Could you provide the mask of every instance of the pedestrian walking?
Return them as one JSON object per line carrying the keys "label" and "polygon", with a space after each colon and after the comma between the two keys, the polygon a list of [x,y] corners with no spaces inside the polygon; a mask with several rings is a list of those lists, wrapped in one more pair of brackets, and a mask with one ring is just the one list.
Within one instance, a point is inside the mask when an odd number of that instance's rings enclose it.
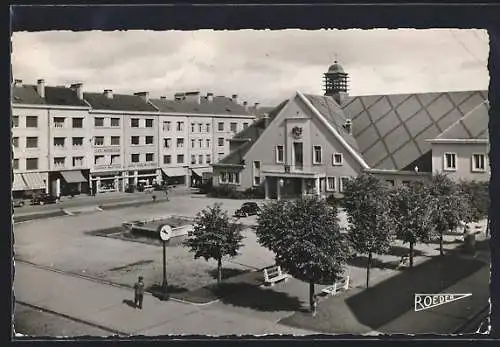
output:
{"label": "pedestrian walking", "polygon": [[143,277],[139,276],[137,281],[134,285],[134,304],[137,308],[142,309],[143,298],[144,294],[144,286]]}
{"label": "pedestrian walking", "polygon": [[166,200],[169,201],[168,192],[168,187],[169,186],[165,187],[165,192]]}

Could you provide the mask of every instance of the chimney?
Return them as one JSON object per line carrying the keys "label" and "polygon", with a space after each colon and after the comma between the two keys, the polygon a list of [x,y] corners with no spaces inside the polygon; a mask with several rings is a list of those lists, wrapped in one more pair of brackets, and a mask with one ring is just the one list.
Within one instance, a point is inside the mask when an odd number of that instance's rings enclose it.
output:
{"label": "chimney", "polygon": [[104,96],[105,94],[106,98],[111,99],[113,99],[113,91],[110,89],[105,89],[104,92]]}
{"label": "chimney", "polygon": [[352,134],[352,121],[350,119],[346,119],[344,124],[343,126],[346,131],[348,134]]}
{"label": "chimney", "polygon": [[237,94],[233,94],[231,99],[233,99],[231,100],[235,103],[238,103],[238,96]]}
{"label": "chimney", "polygon": [[16,87],[20,87],[22,84],[22,80],[20,79],[15,79],[14,82],[14,86]]}
{"label": "chimney", "polygon": [[79,100],[83,100],[83,84],[81,83],[75,83],[70,86],[71,89],[76,93]]}
{"label": "chimney", "polygon": [[146,102],[150,101],[149,100],[149,92],[138,92],[136,93],[133,94],[140,97]]}
{"label": "chimney", "polygon": [[267,128],[269,124],[269,122],[270,120],[268,115],[267,114],[263,116],[264,120],[265,129],[266,128]]}
{"label": "chimney", "polygon": [[162,100],[166,100],[166,96],[160,96],[161,101]]}
{"label": "chimney", "polygon": [[213,93],[209,93],[211,92],[207,93],[207,101],[209,102],[213,102],[213,97],[214,99]]}
{"label": "chimney", "polygon": [[255,104],[254,102],[254,111],[257,111],[260,104],[261,103],[256,102]]}
{"label": "chimney", "polygon": [[45,80],[43,79],[38,79],[37,84],[37,91],[38,93],[41,98],[45,98]]}
{"label": "chimney", "polygon": [[186,92],[185,95],[184,100],[185,100],[189,102],[193,102],[199,104],[200,102],[200,92]]}
{"label": "chimney", "polygon": [[183,93],[176,93],[174,94],[174,98],[176,101],[180,101],[185,100],[185,94]]}
{"label": "chimney", "polygon": [[244,101],[243,104],[244,109],[247,110],[248,110],[248,102],[246,101]]}

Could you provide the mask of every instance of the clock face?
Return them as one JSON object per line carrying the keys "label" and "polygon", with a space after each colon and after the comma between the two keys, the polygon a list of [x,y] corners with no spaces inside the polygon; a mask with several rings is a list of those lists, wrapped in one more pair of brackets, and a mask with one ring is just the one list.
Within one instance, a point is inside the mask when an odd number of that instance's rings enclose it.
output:
{"label": "clock face", "polygon": [[168,241],[170,238],[172,234],[172,228],[168,225],[162,225],[160,228],[160,239],[163,241]]}

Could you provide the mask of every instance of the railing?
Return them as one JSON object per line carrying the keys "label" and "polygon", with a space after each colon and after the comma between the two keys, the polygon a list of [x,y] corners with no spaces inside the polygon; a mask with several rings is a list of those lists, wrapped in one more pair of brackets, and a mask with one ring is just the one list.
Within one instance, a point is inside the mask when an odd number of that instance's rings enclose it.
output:
{"label": "railing", "polygon": [[317,171],[314,166],[297,165],[279,164],[261,164],[261,172],[264,171],[278,172],[289,173],[314,173]]}

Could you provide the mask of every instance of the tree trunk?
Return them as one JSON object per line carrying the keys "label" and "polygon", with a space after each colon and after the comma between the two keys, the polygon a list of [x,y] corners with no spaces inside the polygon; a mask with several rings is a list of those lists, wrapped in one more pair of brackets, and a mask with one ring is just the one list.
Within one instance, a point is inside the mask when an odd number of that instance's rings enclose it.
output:
{"label": "tree trunk", "polygon": [[413,252],[414,247],[414,243],[412,242],[410,242],[410,246],[409,259],[409,267],[412,268],[413,268],[413,260],[414,250]]}
{"label": "tree trunk", "polygon": [[368,254],[367,266],[366,279],[366,287],[368,288],[369,286],[370,272],[372,260],[372,254],[370,251]]}
{"label": "tree trunk", "polygon": [[222,260],[220,257],[218,260],[218,267],[217,280],[217,284],[220,286],[222,279]]}
{"label": "tree trunk", "polygon": [[315,301],[314,294],[315,286],[313,282],[310,282],[309,285],[309,294],[310,308],[311,312],[315,313],[314,312],[315,306]]}
{"label": "tree trunk", "polygon": [[443,232],[440,232],[440,256],[444,256],[443,243]]}

